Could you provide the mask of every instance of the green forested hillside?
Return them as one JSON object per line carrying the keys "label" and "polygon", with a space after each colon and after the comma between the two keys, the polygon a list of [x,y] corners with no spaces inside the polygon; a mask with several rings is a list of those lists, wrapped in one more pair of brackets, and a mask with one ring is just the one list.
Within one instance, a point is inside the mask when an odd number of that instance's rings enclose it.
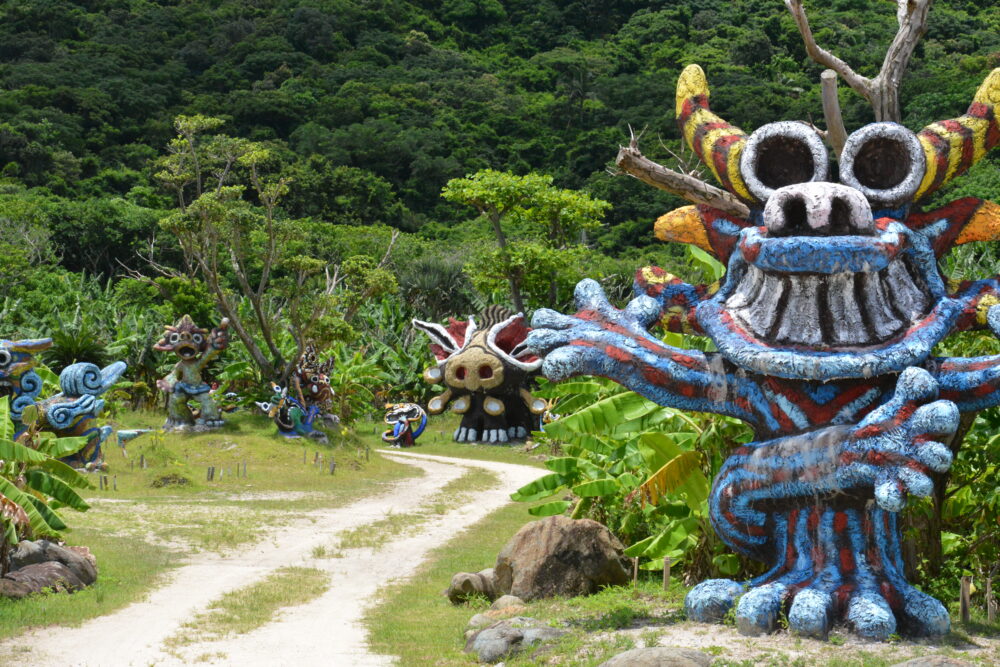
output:
{"label": "green forested hillside", "polygon": [[[483,168],[552,174],[559,186],[584,189],[613,203],[604,230],[591,240],[612,255],[648,243],[650,218],[680,203],[626,178],[611,179],[605,170],[628,126],[648,129],[643,147],[653,157],[665,155],[657,140],[677,148],[671,90],[682,65],[701,62],[713,85],[713,104],[727,117],[748,128],[782,118],[821,119],[817,90],[819,67],[809,61],[782,1],[673,0],[660,2],[579,2],[468,0],[433,2],[318,0],[196,1],[93,0],[17,0],[0,8],[0,144],[5,214],[28,216],[50,227],[54,246],[65,268],[106,274],[119,270],[116,258],[136,267],[133,251],[157,232],[158,210],[172,205],[152,177],[151,162],[171,139],[175,115],[199,113],[226,118],[229,135],[276,142],[295,181],[283,203],[284,214],[342,224],[384,223],[408,231],[462,223],[470,212],[443,201],[438,194],[447,180]],[[979,81],[1000,59],[1000,6],[967,0],[938,2],[902,90],[906,121],[914,127],[962,112]],[[894,3],[838,0],[809,7],[818,41],[873,75],[895,30]],[[870,120],[867,104],[846,88],[842,93],[848,129]]]}

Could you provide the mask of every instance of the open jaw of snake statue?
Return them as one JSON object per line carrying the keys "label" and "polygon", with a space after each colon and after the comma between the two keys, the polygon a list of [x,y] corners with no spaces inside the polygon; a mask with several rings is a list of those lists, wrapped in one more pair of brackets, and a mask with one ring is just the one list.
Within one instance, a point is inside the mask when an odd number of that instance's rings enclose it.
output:
{"label": "open jaw of snake statue", "polygon": [[540,425],[540,414],[546,410],[546,401],[531,396],[530,382],[537,373],[542,361],[524,347],[524,341],[529,331],[521,314],[514,314],[500,306],[489,306],[479,318],[462,321],[451,318],[447,326],[416,320],[412,324],[429,336],[431,350],[437,360],[436,364],[426,369],[423,376],[428,383],[445,385],[445,391],[428,402],[427,411],[431,414],[440,414],[450,405],[454,412],[463,416],[454,434],[454,441],[499,444],[523,440]]}
{"label": "open jaw of snake statue", "polygon": [[[747,582],[716,579],[698,584],[685,598],[689,619],[718,622],[734,605],[738,629],[746,635],[772,631],[784,612],[791,631],[822,637],[841,620],[863,637],[883,639],[892,634],[939,635],[949,631],[950,621],[943,604],[908,584],[903,569],[898,515],[908,495],[930,495],[936,475],[949,470],[959,415],[1000,404],[1000,357],[932,358],[931,349],[951,332],[987,327],[1000,334],[1000,279],[953,283],[940,272],[937,261],[956,244],[1000,239],[1000,206],[968,197],[934,211],[918,212],[911,207],[966,170],[1000,141],[994,106],[1000,99],[1000,69],[989,74],[964,116],[932,124],[915,134],[897,123],[874,123],[850,135],[839,160],[839,182],[830,176],[824,143],[808,125],[790,122],[769,124],[748,136],[710,111],[708,86],[701,68],[689,65],[678,81],[676,114],[685,139],[723,186],[751,208],[746,220],[698,204],[661,216],[654,229],[661,240],[695,244],[728,265],[718,285],[689,285],[653,266],[636,272],[636,297],[621,311],[610,305],[595,281],[583,280],[575,290],[579,311],[572,317],[544,309],[535,314],[526,345],[544,358],[542,372],[554,381],[585,373],[608,377],[665,406],[735,416],[755,428],[756,441],[733,450],[715,480],[710,497],[710,515],[717,534],[734,550],[767,563],[767,573]],[[709,336],[719,352],[706,353],[667,346],[647,330],[657,322],[667,330]]]}

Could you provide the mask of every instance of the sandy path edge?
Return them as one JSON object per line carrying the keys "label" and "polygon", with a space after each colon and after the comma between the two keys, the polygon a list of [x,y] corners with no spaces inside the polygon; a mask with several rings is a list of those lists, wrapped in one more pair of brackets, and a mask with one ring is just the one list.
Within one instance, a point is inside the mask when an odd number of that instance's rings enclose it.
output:
{"label": "sandy path edge", "polygon": [[[395,460],[422,468],[425,475],[395,483],[388,491],[343,507],[307,513],[308,519],[282,528],[272,537],[232,555],[196,555],[171,574],[166,584],[151,592],[146,599],[73,628],[35,630],[0,643],[0,659],[45,666],[184,665],[199,657],[211,664],[268,665],[391,665],[392,657],[371,655],[365,644],[366,631],[360,621],[379,588],[387,582],[410,577],[432,549],[510,501],[509,493],[544,473],[538,467],[397,451],[382,451]],[[329,591],[307,604],[283,610],[271,623],[237,639],[184,646],[181,660],[163,651],[162,642],[192,616],[224,593],[244,587],[285,565],[303,565],[326,570],[332,579]],[[388,543],[375,554],[369,549],[346,550],[344,559],[317,559],[312,556],[314,546],[331,546],[337,533],[378,520],[388,512],[412,512],[444,485],[462,475],[469,468],[484,468],[497,474],[501,482],[491,490],[477,493],[475,502],[429,519],[416,534],[403,536]]]}

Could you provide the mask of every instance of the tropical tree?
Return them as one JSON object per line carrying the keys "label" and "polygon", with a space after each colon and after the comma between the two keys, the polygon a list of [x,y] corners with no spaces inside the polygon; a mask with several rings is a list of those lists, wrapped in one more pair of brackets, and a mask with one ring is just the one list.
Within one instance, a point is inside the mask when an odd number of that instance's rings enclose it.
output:
{"label": "tropical tree", "polygon": [[[273,146],[220,134],[209,134],[224,124],[221,119],[199,115],[176,118],[177,136],[168,144],[168,153],[156,161],[156,178],[175,195],[176,208],[159,223],[176,237],[182,251],[186,277],[190,280],[200,278],[264,377],[286,382],[310,340],[322,343],[356,312],[359,302],[395,288],[395,281],[383,268],[391,253],[392,243],[380,263],[363,256],[351,257],[335,266],[314,254],[316,226],[305,220],[290,219],[280,214],[279,203],[288,192],[291,180],[279,172],[282,165]],[[284,329],[291,334],[295,349],[282,346],[280,337]],[[153,263],[162,273],[177,276],[176,272],[161,264]]]}
{"label": "tropical tree", "polygon": [[566,250],[583,246],[586,240],[586,233],[599,227],[604,213],[611,205],[607,202],[592,198],[585,193],[554,187],[552,176],[531,173],[524,176],[487,169],[464,178],[450,180],[441,192],[446,200],[472,206],[491,224],[498,248],[479,254],[467,268],[475,283],[486,284],[492,276],[502,276],[508,283],[512,302],[517,311],[525,312],[525,285],[533,280],[543,279],[548,285],[549,305],[555,305],[558,282],[557,268],[566,264]]}

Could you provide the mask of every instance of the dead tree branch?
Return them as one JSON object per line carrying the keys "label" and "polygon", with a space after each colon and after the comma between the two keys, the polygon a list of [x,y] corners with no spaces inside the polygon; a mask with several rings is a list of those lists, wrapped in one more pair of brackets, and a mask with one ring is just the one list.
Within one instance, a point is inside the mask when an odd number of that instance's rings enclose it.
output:
{"label": "dead tree branch", "polygon": [[854,71],[847,63],[816,43],[801,0],[784,0],[795,21],[809,56],[816,62],[834,71],[854,90],[871,103],[877,121],[901,122],[901,113],[898,96],[900,83],[917,44],[926,31],[928,13],[934,0],[897,0],[897,20],[899,28],[887,51],[879,73],[873,79],[863,76]]}
{"label": "dead tree branch", "polygon": [[824,136],[839,159],[847,139],[847,132],[843,122],[837,90],[837,72],[827,68],[821,75],[823,113],[825,119],[827,130]]}
{"label": "dead tree branch", "polygon": [[628,146],[621,146],[615,162],[622,171],[648,184],[686,199],[694,203],[707,205],[735,216],[743,218],[749,216],[749,208],[730,193],[720,188],[711,185],[699,179],[670,169],[650,160],[643,155],[638,148],[636,140],[634,136]]}

